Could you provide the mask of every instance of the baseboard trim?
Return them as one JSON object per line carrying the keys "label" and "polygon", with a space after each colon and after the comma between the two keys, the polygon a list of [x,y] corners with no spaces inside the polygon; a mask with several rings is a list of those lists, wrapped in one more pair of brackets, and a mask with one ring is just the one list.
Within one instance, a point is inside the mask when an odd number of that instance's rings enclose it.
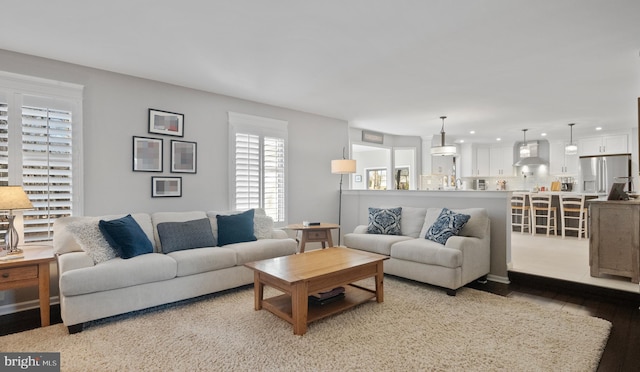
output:
{"label": "baseboard trim", "polygon": [[[9,304],[0,306],[0,316],[16,313],[20,312],[39,308],[40,304],[38,299],[18,303],[14,304]],[[50,305],[55,305],[59,304],[59,299],[58,295],[50,298]]]}
{"label": "baseboard trim", "polygon": [[510,281],[508,276],[506,277],[489,274],[487,276],[487,280],[503,284],[510,284]]}

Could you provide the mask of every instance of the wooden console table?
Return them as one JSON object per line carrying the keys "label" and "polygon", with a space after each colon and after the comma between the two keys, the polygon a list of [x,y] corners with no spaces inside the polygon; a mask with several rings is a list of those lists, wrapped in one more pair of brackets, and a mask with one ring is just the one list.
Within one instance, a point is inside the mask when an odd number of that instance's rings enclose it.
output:
{"label": "wooden console table", "polygon": [[52,247],[48,246],[23,246],[23,258],[4,260],[0,260],[0,290],[6,290],[29,286],[38,286],[39,290],[40,313],[41,319],[41,326],[50,326],[50,273],[49,266],[51,262],[55,261]]}
{"label": "wooden console table", "polygon": [[294,224],[286,226],[285,229],[294,230],[301,232],[300,245],[300,253],[304,253],[306,242],[320,242],[323,249],[327,247],[326,242],[330,248],[333,246],[331,231],[333,229],[337,229],[341,228],[338,224],[322,223],[320,225],[312,226],[305,226],[302,224]]}

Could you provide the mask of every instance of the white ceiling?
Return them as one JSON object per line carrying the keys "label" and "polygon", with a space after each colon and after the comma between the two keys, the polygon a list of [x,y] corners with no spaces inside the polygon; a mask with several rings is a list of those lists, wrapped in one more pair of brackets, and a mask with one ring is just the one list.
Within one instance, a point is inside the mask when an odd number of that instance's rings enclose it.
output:
{"label": "white ceiling", "polygon": [[3,17],[0,27],[0,48],[156,80],[347,120],[352,126],[401,135],[432,135],[440,132],[442,114],[448,116],[445,125],[448,142],[461,139],[484,142],[500,137],[505,141],[522,140],[521,129],[528,128],[527,139],[537,139],[545,131],[549,138],[569,138],[568,123],[575,122],[574,136],[593,135],[596,125],[609,130],[638,126],[637,99],[640,95],[640,1],[636,0],[304,0],[180,0],[120,0],[98,1],[64,0],[3,1]]}

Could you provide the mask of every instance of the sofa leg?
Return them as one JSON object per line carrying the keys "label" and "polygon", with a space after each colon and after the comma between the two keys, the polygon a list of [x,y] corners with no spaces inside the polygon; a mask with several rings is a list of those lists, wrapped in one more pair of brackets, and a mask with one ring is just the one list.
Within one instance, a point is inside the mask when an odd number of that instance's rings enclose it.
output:
{"label": "sofa leg", "polygon": [[457,291],[454,289],[446,289],[446,291],[447,295],[452,296],[456,296]]}
{"label": "sofa leg", "polygon": [[67,327],[68,329],[69,334],[73,334],[77,333],[82,332],[83,328],[83,323],[78,324],[72,325]]}

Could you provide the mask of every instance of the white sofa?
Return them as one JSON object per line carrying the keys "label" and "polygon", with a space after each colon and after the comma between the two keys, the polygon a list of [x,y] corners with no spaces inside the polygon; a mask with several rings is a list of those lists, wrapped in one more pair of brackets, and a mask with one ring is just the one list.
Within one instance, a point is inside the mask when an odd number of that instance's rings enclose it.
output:
{"label": "white sofa", "polygon": [[84,251],[78,241],[78,236],[73,228],[81,221],[97,223],[98,219],[111,220],[124,216],[80,217],[68,217],[55,220],[53,242],[58,261],[61,316],[70,333],[80,332],[85,322],[208,294],[253,283],[253,272],[242,265],[247,262],[294,254],[297,249],[297,243],[281,230],[270,228],[265,232],[263,227],[262,236],[255,241],[244,242],[225,245],[181,250],[163,253],[157,227],[161,222],[182,222],[209,218],[214,239],[218,242],[216,215],[232,214],[237,212],[215,212],[193,211],[189,212],[163,212],[150,214],[140,213],[131,215],[152,244],[153,252],[126,259],[118,257],[95,263],[91,255]]}
{"label": "white sofa", "polygon": [[386,255],[391,258],[383,263],[385,273],[418,281],[445,288],[448,294],[454,296],[457,289],[479,278],[486,276],[490,270],[490,220],[485,208],[451,209],[455,212],[466,214],[471,216],[458,235],[448,238],[445,245],[424,238],[427,230],[437,219],[443,208],[419,208],[403,206],[400,223],[401,235],[367,234],[367,225],[357,226],[353,233],[344,234],[344,242],[347,247]]}

